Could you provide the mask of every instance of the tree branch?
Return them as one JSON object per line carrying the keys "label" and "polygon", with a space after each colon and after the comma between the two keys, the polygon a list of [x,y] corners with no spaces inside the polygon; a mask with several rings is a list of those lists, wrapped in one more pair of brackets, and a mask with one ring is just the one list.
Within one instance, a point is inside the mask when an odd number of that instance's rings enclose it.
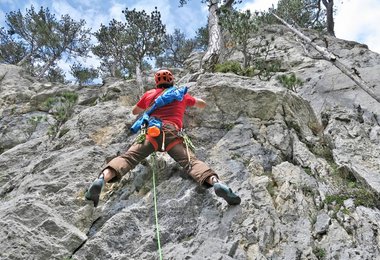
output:
{"label": "tree branch", "polygon": [[312,42],[312,40],[306,36],[301,32],[294,28],[289,24],[281,18],[276,15],[277,14],[272,13],[277,19],[302,39],[306,41],[311,45],[319,52],[321,53],[324,58],[325,59],[331,62],[340,70],[346,75],[350,78],[361,88],[374,99],[378,102],[380,103],[380,97],[378,97],[363,79],[357,74],[359,73],[355,73],[356,69],[354,68],[351,69],[338,60],[336,56],[328,51],[327,49],[319,46]]}

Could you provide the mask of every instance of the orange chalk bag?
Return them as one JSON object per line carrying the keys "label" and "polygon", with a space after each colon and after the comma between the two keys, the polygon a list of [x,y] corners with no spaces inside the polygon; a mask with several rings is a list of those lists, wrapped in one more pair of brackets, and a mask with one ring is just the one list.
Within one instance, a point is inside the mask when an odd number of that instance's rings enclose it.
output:
{"label": "orange chalk bag", "polygon": [[147,134],[152,137],[156,137],[160,135],[162,126],[162,121],[157,118],[153,117],[152,116],[149,120],[148,126],[147,129]]}

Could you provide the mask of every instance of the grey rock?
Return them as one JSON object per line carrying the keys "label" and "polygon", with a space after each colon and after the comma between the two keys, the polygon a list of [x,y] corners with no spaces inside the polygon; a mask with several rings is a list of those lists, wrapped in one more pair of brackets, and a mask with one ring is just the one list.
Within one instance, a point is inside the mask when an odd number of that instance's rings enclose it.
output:
{"label": "grey rock", "polygon": [[316,235],[323,235],[327,233],[329,225],[330,225],[331,221],[331,219],[328,214],[324,213],[320,213],[322,214],[317,215],[316,224],[315,222],[315,227],[314,227]]}
{"label": "grey rock", "polygon": [[[135,138],[128,130],[135,119],[130,112],[142,91],[154,87],[152,75],[145,79],[146,87],[137,87],[134,80],[105,79],[102,86],[83,88],[39,81],[27,75],[23,68],[0,64],[0,259],[158,259],[154,195],[156,190],[157,212],[161,247],[164,259],[321,259],[376,259],[380,255],[378,241],[380,214],[376,197],[379,192],[379,106],[347,77],[343,75],[329,62],[319,59],[316,52],[302,43],[284,26],[262,27],[268,38],[274,36],[274,43],[279,47],[268,55],[271,60],[282,59],[281,71],[276,73],[267,81],[225,73],[200,73],[198,69],[201,53],[194,53],[188,61],[186,69],[176,70],[178,84],[190,86],[189,92],[206,100],[208,105],[204,110],[188,109],[184,119],[188,134],[197,148],[196,155],[211,166],[218,174],[243,200],[240,206],[230,206],[211,190],[198,186],[168,155],[158,154],[157,161],[155,191],[152,182],[153,167],[151,157],[124,176],[120,183],[106,185],[97,208],[84,199],[84,192],[108,160],[127,149]],[[357,67],[363,78],[370,84],[378,84],[380,57],[362,45],[325,36],[329,44],[329,49],[341,57],[342,61]],[[42,106],[44,101],[66,91],[73,91],[78,94],[78,99],[69,118],[62,123],[54,136],[49,135],[49,127],[58,121],[51,112]],[[293,91],[284,88],[275,77],[292,71],[305,83]],[[374,195],[374,205],[362,205],[357,192]],[[232,51],[223,55],[222,60],[241,60],[241,53]],[[323,44],[314,31],[308,30],[318,44]],[[252,37],[251,47],[261,39]],[[339,170],[344,170],[345,176],[339,175]],[[36,120],[41,116],[47,120]]]}

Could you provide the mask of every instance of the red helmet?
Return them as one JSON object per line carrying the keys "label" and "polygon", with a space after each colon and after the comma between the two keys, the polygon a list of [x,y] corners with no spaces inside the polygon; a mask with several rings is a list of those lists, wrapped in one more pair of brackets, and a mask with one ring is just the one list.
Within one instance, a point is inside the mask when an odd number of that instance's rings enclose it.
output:
{"label": "red helmet", "polygon": [[160,70],[155,73],[155,80],[156,86],[160,85],[161,84],[172,84],[174,81],[174,77],[172,73],[168,70],[163,69],[165,70]]}

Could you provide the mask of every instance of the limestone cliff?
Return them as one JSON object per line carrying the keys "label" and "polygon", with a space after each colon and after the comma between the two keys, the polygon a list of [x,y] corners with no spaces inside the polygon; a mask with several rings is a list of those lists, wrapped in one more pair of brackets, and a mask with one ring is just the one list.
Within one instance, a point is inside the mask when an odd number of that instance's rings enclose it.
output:
{"label": "limestone cliff", "polygon": [[[379,241],[380,225],[379,196],[380,190],[380,105],[359,88],[346,76],[338,71],[332,63],[318,58],[310,47],[302,43],[285,27],[269,27],[265,32],[269,37],[273,36],[277,48],[270,58],[282,60],[282,70],[277,75],[292,72],[305,83],[294,92],[283,87],[274,76],[268,81],[225,73],[198,74],[191,65],[197,64],[195,56],[189,62],[189,67],[176,73],[179,84],[189,86],[189,92],[206,100],[208,104],[205,110],[188,109],[185,120],[188,134],[197,148],[196,155],[209,164],[231,188],[243,198],[240,206],[229,206],[210,190],[197,186],[169,156],[163,153],[158,153],[157,184],[158,218],[163,259],[377,259],[380,254]],[[39,81],[30,77],[19,67],[0,64],[0,259],[158,259],[152,185],[152,161],[150,157],[124,177],[120,183],[107,186],[97,208],[83,198],[85,190],[98,174],[105,161],[128,148],[135,138],[128,130],[135,119],[130,112],[140,94],[134,80],[127,81],[107,79],[102,86],[82,87]],[[361,77],[373,86],[375,92],[380,96],[379,79],[380,55],[369,51],[364,45],[327,37],[330,49],[344,62],[360,69]],[[228,53],[224,59],[241,60],[239,53]],[[147,89],[154,86],[148,79]]]}

